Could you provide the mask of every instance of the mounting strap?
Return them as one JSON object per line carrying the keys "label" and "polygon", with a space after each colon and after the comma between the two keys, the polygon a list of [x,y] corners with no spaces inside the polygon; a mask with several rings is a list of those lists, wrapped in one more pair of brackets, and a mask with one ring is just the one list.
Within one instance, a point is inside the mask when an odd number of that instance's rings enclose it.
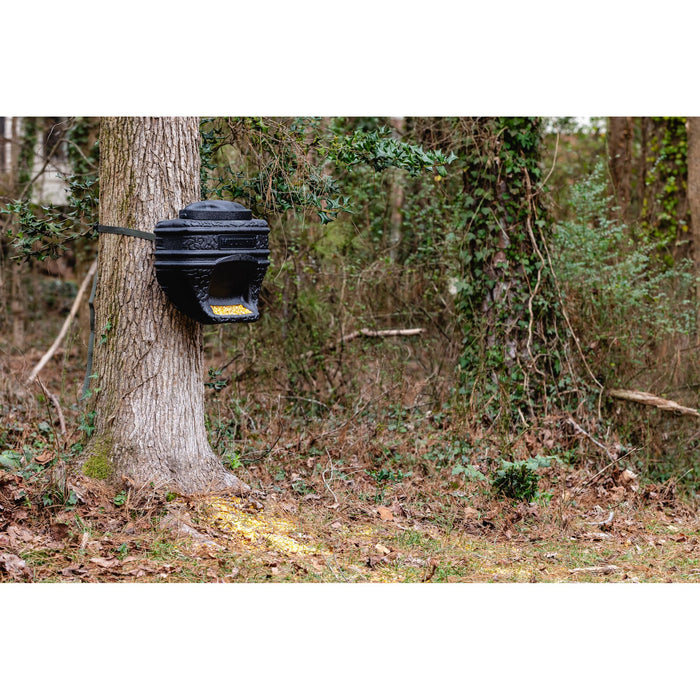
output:
{"label": "mounting strap", "polygon": [[155,233],[121,227],[107,226],[98,224],[96,227],[97,233],[108,233],[126,235],[145,239],[151,241],[155,241]]}

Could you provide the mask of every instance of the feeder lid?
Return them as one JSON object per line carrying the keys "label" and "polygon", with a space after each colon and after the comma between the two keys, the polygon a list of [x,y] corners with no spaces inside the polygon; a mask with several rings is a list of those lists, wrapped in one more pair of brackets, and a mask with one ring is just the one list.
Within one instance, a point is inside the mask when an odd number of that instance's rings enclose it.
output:
{"label": "feeder lid", "polygon": [[207,200],[190,204],[179,212],[180,219],[203,220],[248,220],[252,219],[252,212],[239,203],[220,200]]}

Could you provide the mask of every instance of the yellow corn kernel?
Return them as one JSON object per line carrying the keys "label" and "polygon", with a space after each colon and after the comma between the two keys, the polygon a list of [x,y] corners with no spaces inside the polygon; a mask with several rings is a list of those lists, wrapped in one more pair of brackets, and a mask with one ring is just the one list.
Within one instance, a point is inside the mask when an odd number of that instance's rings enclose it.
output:
{"label": "yellow corn kernel", "polygon": [[216,315],[234,315],[239,316],[244,315],[248,315],[252,313],[251,311],[242,305],[238,304],[238,305],[211,306],[212,312]]}

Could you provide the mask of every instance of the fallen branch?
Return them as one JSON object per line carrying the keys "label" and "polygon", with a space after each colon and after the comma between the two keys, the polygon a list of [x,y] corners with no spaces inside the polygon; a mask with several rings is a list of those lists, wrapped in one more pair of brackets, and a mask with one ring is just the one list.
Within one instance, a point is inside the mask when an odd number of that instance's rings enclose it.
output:
{"label": "fallen branch", "polygon": [[338,344],[342,344],[350,341],[360,336],[373,337],[404,336],[408,336],[417,335],[423,332],[425,328],[399,329],[375,330],[364,328],[342,337]]}
{"label": "fallen branch", "polygon": [[57,337],[52,345],[33,369],[26,383],[31,384],[36,378],[38,374],[59,348],[67,333],[73,319],[77,314],[82,297],[97,269],[97,260],[95,260],[91,266],[78,291],[68,316],[65,321]]}
{"label": "fallen branch", "polygon": [[686,415],[692,415],[696,417],[700,417],[700,412],[695,409],[683,406],[673,401],[661,398],[652,394],[644,392],[616,389],[612,389],[607,392],[613,397],[631,401],[659,408],[661,410],[671,411]]}
{"label": "fallen branch", "polygon": [[[327,346],[321,352],[331,352],[340,346],[357,338],[362,336],[367,337],[411,336],[420,334],[424,332],[424,328],[373,330],[367,328],[363,328],[343,336],[335,343]],[[303,358],[311,357],[317,352],[313,351],[304,352]]]}

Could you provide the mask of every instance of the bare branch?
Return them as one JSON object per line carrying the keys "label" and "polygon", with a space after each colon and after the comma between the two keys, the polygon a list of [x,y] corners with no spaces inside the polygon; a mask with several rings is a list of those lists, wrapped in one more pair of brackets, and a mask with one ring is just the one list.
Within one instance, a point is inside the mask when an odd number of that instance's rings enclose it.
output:
{"label": "bare branch", "polygon": [[[375,330],[364,328],[343,336],[335,343],[325,347],[321,352],[332,352],[338,347],[357,338],[362,336],[367,337],[380,337],[403,336],[409,336],[418,335],[424,332],[425,328],[397,329]],[[313,351],[309,351],[304,353],[303,357],[311,357],[317,352]]]}
{"label": "bare branch", "polygon": [[28,384],[34,381],[39,373],[59,348],[69,329],[71,322],[76,315],[82,298],[89,283],[96,271],[97,267],[97,260],[95,260],[91,266],[78,291],[68,316],[65,321],[57,337],[52,345],[32,371],[27,381]]}

